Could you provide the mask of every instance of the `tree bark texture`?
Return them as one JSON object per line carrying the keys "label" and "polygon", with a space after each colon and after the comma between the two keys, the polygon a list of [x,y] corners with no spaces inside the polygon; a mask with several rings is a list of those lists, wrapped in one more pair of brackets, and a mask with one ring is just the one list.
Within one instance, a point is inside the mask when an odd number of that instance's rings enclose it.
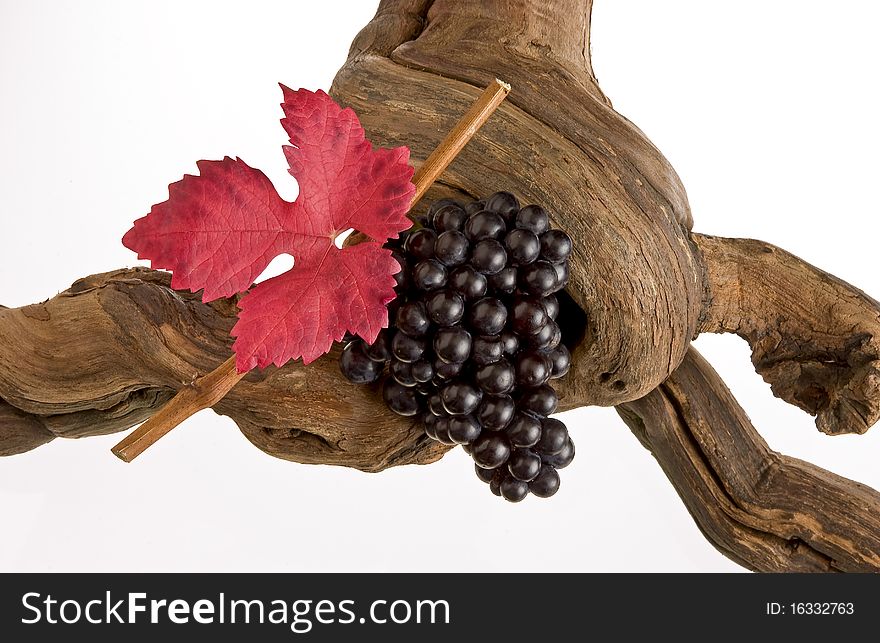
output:
{"label": "tree bark texture", "polygon": [[[696,235],[684,188],[672,167],[636,126],[613,110],[592,73],[589,56],[590,1],[488,0],[383,0],[374,19],[358,34],[330,92],[338,101],[355,109],[374,144],[410,146],[414,163],[422,162],[490,80],[497,76],[514,86],[511,95],[431,190],[426,201],[443,196],[481,196],[505,188],[525,202],[541,203],[575,242],[568,293],[573,303],[561,323],[574,339],[572,370],[559,386],[563,408],[612,404],[664,469],[704,534],[722,553],[751,569],[767,571],[880,571],[880,496],[869,488],[768,449],[717,374],[689,345],[699,332],[735,332],[751,344],[755,367],[779,397],[816,416],[819,429],[831,434],[865,432],[880,416],[880,305],[856,288],[765,242]],[[229,357],[235,299],[203,304],[197,295],[172,290],[165,273],[135,267],[87,277],[45,303],[0,311],[0,453],[8,455],[32,449],[57,437],[81,437],[123,430],[146,419],[173,394]],[[249,374],[213,409],[232,418],[255,446],[272,455],[299,462],[334,464],[374,471],[401,464],[433,462],[446,451],[410,422],[387,411],[375,386],[350,385],[339,373],[335,351],[305,368],[298,362]]]}

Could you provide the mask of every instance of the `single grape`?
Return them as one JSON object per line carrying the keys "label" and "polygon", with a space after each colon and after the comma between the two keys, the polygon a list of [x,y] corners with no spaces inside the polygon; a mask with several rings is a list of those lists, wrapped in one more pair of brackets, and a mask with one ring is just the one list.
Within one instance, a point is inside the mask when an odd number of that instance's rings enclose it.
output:
{"label": "single grape", "polygon": [[501,214],[506,220],[511,218],[519,211],[519,203],[515,196],[510,192],[496,192],[486,199],[485,209]]}
{"label": "single grape", "polygon": [[482,395],[478,389],[469,383],[463,380],[456,380],[445,386],[440,393],[442,402],[445,409],[450,415],[468,415],[474,412],[477,408],[481,400]]}
{"label": "single grape", "polygon": [[476,213],[469,217],[464,227],[464,233],[471,242],[475,242],[484,239],[502,239],[508,230],[505,222],[501,215],[494,212],[484,210]]}
{"label": "single grape", "polygon": [[434,249],[436,259],[448,267],[453,267],[464,263],[467,259],[470,247],[468,240],[463,233],[457,230],[451,230],[441,233],[437,238]]}
{"label": "single grape", "polygon": [[528,495],[529,491],[528,483],[510,476],[503,479],[499,487],[501,494],[504,499],[514,503],[522,500]]}
{"label": "single grape", "polygon": [[392,252],[392,256],[400,266],[401,270],[394,274],[394,276],[396,289],[403,290],[409,287],[410,277],[409,263],[406,258],[404,253],[398,249],[394,249]]}
{"label": "single grape", "polygon": [[416,392],[414,389],[403,386],[392,378],[386,378],[383,388],[383,399],[390,410],[399,415],[404,416],[415,416],[420,410],[420,403]]}
{"label": "single grape", "polygon": [[465,311],[465,301],[463,296],[455,291],[447,289],[442,289],[431,293],[427,298],[426,310],[429,318],[436,324],[441,327],[449,327],[454,325],[460,321]]}
{"label": "single grape", "polygon": [[508,266],[493,275],[489,276],[488,281],[489,285],[495,294],[512,294],[516,288],[517,280],[517,272],[514,267]]}
{"label": "single grape", "polygon": [[544,208],[537,205],[528,205],[519,210],[516,216],[515,224],[516,228],[528,230],[539,236],[550,228],[549,216]]}
{"label": "single grape", "polygon": [[376,381],[382,373],[385,364],[370,359],[366,351],[366,346],[362,340],[357,339],[348,343],[343,349],[340,359],[340,370],[349,381],[359,384],[367,383]]}
{"label": "single grape", "polygon": [[487,393],[495,395],[503,394],[508,392],[513,388],[515,381],[515,371],[513,367],[505,358],[497,362],[478,368],[475,373],[475,380],[482,390]]}
{"label": "single grape", "polygon": [[482,297],[486,294],[488,285],[486,276],[478,272],[471,265],[466,265],[455,268],[449,276],[448,283],[450,288],[460,293],[467,299],[474,299]]}
{"label": "single grape", "polygon": [[551,320],[556,320],[558,316],[560,307],[558,299],[556,296],[551,294],[543,298],[540,302],[548,316]]}
{"label": "single grape", "polygon": [[480,480],[487,484],[491,482],[494,476],[496,475],[497,469],[486,469],[474,463],[474,468],[477,476]]}
{"label": "single grape", "polygon": [[441,398],[438,391],[429,395],[427,401],[427,407],[431,414],[440,417],[448,415],[444,407],[443,407]]}
{"label": "single grape", "polygon": [[434,370],[431,362],[424,358],[421,358],[411,364],[411,373],[414,380],[418,383],[426,383],[431,381],[434,375]]}
{"label": "single grape", "polygon": [[476,464],[484,468],[490,469],[494,469],[501,466],[506,463],[511,451],[508,441],[501,433],[493,432],[483,433],[473,442],[473,448],[472,457]]}
{"label": "single grape", "polygon": [[535,446],[535,450],[540,453],[546,455],[554,455],[560,452],[566,445],[569,439],[569,434],[567,428],[563,422],[554,418],[545,418],[542,422],[542,427],[541,438]]}
{"label": "single grape", "polygon": [[507,427],[505,432],[511,444],[517,447],[530,447],[535,445],[539,440],[541,436],[541,422],[530,414],[518,412]]}
{"label": "single grape", "polygon": [[481,432],[481,427],[479,422],[475,419],[473,415],[467,415],[465,416],[459,416],[451,418],[449,424],[449,436],[456,444],[469,444],[478,438]]}
{"label": "single grape", "polygon": [[393,331],[385,327],[379,332],[375,341],[366,347],[366,354],[371,360],[384,363],[391,359],[391,335]]}
{"label": "single grape", "polygon": [[462,207],[460,203],[453,199],[449,198],[442,198],[432,202],[427,210],[428,220],[433,222],[433,218],[436,213],[447,206],[456,206],[460,208]]}
{"label": "single grape", "polygon": [[527,449],[514,449],[507,462],[508,470],[513,477],[519,480],[528,482],[533,479],[539,474],[542,464],[540,456]]}
{"label": "single grape", "polygon": [[445,266],[435,259],[428,259],[417,264],[413,270],[412,277],[413,284],[419,289],[427,291],[440,288],[445,285],[447,278],[447,272]]}
{"label": "single grape", "polygon": [[424,340],[419,338],[414,338],[402,332],[397,331],[391,341],[391,349],[394,357],[403,362],[412,362],[417,360],[424,354],[426,346]]}
{"label": "single grape", "polygon": [[418,261],[429,259],[434,256],[434,249],[437,238],[435,231],[429,228],[421,228],[410,233],[407,238],[404,247],[407,253]]}
{"label": "single grape", "polygon": [[426,305],[419,301],[409,301],[401,306],[398,310],[396,316],[396,325],[398,330],[412,337],[421,337],[425,335],[430,327],[431,319],[429,318]]}
{"label": "single grape", "polygon": [[471,354],[472,340],[469,332],[460,327],[453,327],[451,328],[443,328],[437,331],[434,337],[433,344],[435,354],[441,359],[447,362],[454,363],[462,363],[466,361]]}
{"label": "single grape", "polygon": [[496,362],[502,358],[503,354],[503,346],[499,335],[492,335],[490,336],[481,336],[474,339],[473,342],[471,358],[475,365],[482,366]]}
{"label": "single grape", "polygon": [[436,439],[443,444],[448,445],[454,445],[455,443],[449,434],[451,418],[446,417],[438,418],[438,420],[435,427]]}
{"label": "single grape", "polygon": [[537,332],[547,323],[548,319],[547,315],[543,307],[538,301],[532,298],[519,298],[514,301],[512,312],[512,324],[513,330],[522,335],[529,335]]}
{"label": "single grape", "polygon": [[471,264],[477,271],[486,275],[491,275],[496,273],[504,268],[507,260],[506,252],[501,244],[496,239],[483,239],[472,245],[471,258]]}
{"label": "single grape", "polygon": [[441,384],[444,382],[453,378],[459,374],[463,368],[464,364],[463,362],[453,363],[445,361],[438,356],[434,361],[433,366],[435,374],[433,381],[439,380]]}
{"label": "single grape", "polygon": [[469,312],[468,321],[471,328],[480,334],[487,335],[495,335],[500,333],[504,329],[507,319],[507,310],[503,302],[498,299],[491,297],[485,297],[473,303]]}
{"label": "single grape", "polygon": [[540,235],[541,249],[541,256],[546,260],[554,264],[562,263],[570,256],[572,249],[572,242],[570,237],[562,230],[548,230]]}
{"label": "single grape", "polygon": [[514,266],[525,266],[537,260],[540,254],[540,242],[537,235],[533,232],[529,230],[516,228],[507,233],[504,242],[510,264]]}
{"label": "single grape", "polygon": [[558,406],[558,398],[554,389],[548,383],[541,386],[524,390],[518,401],[518,409],[531,412],[536,415],[544,417],[548,416],[555,412]]}
{"label": "single grape", "polygon": [[575,455],[575,449],[574,444],[569,436],[567,443],[559,453],[551,455],[542,455],[542,461],[553,466],[557,469],[562,469],[569,465],[572,461]]}
{"label": "single grape", "polygon": [[549,320],[539,331],[528,338],[528,344],[530,348],[545,351],[549,351],[555,348],[561,340],[561,331],[555,321]]}
{"label": "single grape", "polygon": [[558,491],[560,484],[560,477],[553,465],[543,464],[539,473],[534,479],[529,482],[529,489],[532,494],[540,498],[547,498],[552,496]]}
{"label": "single grape", "polygon": [[571,356],[569,350],[565,345],[560,343],[552,350],[548,354],[552,362],[552,378],[558,378],[564,376],[569,371],[571,360]]}
{"label": "single grape", "polygon": [[539,260],[521,268],[518,275],[519,286],[524,290],[539,297],[544,297],[556,291],[557,279],[556,269],[548,262],[543,260]]}
{"label": "single grape", "polygon": [[485,200],[477,200],[466,204],[464,209],[468,217],[480,211],[485,209]]}
{"label": "single grape", "polygon": [[394,380],[403,386],[410,387],[416,386],[417,382],[413,375],[412,366],[410,363],[399,361],[395,359],[391,361],[389,370]]}
{"label": "single grape", "polygon": [[434,229],[438,234],[452,230],[461,230],[468,217],[468,215],[464,208],[457,204],[449,204],[440,208],[433,214],[432,221]]}
{"label": "single grape", "polygon": [[564,289],[568,285],[569,279],[569,263],[566,261],[558,264],[553,264],[553,267],[556,274],[556,283],[554,287],[554,292]]}
{"label": "single grape", "polygon": [[515,364],[516,372],[516,381],[518,385],[525,387],[534,387],[539,386],[545,383],[550,379],[552,372],[552,363],[549,357],[535,350],[529,350],[521,353],[517,356]]}
{"label": "single grape", "polygon": [[516,407],[512,398],[508,395],[485,395],[482,400],[478,410],[477,415],[483,428],[490,431],[499,431],[505,429],[510,423],[516,411]]}
{"label": "single grape", "polygon": [[505,330],[507,331],[502,332],[500,336],[504,354],[511,356],[517,352],[519,348],[519,339],[515,332]]}
{"label": "single grape", "polygon": [[506,472],[501,469],[493,469],[493,477],[489,484],[490,491],[496,496],[501,496],[501,492],[500,487],[501,483],[507,476]]}
{"label": "single grape", "polygon": [[435,440],[437,439],[436,428],[438,417],[429,412],[422,413],[422,421],[426,435],[430,438]]}

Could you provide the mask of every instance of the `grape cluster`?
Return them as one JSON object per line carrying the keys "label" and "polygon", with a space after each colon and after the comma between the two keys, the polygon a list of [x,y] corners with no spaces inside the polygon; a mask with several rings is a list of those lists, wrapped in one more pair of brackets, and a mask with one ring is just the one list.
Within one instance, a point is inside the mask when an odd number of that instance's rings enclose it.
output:
{"label": "grape cluster", "polygon": [[557,470],[571,463],[575,448],[564,423],[549,416],[557,410],[558,398],[549,381],[567,374],[571,358],[556,320],[560,305],[555,293],[567,285],[572,241],[563,231],[551,229],[547,212],[537,204],[521,207],[512,193],[500,192],[465,205],[446,199],[434,202],[421,222],[390,247],[403,269],[397,275],[397,297],[389,306],[391,324],[371,345],[356,337],[343,348],[340,364],[344,376],[356,383],[377,381],[388,367],[389,376],[384,380],[383,397],[388,407],[398,415],[419,417],[428,436],[446,445],[460,444],[473,458],[478,478],[488,484],[493,493],[515,503],[529,495],[551,497],[561,484]]}

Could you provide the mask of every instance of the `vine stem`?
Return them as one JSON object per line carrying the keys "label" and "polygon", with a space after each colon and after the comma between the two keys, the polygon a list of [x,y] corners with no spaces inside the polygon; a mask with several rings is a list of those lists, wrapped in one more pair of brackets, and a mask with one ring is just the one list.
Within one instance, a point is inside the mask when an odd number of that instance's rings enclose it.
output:
{"label": "vine stem", "polygon": [[[237,371],[235,354],[209,373],[199,377],[184,387],[160,410],[112,448],[111,452],[125,462],[130,462],[178,425],[199,411],[211,407],[221,400],[247,373]],[[412,181],[416,189],[410,208],[419,202],[426,192],[503,101],[511,89],[508,84],[497,79],[489,85],[423,163],[414,174]]]}

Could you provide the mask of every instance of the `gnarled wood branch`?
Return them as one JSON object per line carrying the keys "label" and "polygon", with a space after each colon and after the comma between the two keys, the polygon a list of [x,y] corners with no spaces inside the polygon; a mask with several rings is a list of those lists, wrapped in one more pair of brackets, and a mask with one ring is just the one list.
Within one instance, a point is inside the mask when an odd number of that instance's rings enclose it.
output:
{"label": "gnarled wood branch", "polygon": [[[698,331],[737,332],[751,342],[756,366],[782,398],[818,415],[820,428],[831,433],[864,431],[878,416],[877,347],[880,340],[880,306],[858,290],[767,244],[694,235],[685,191],[670,164],[634,125],[613,110],[592,75],[589,59],[589,0],[574,10],[564,2],[497,0],[475,3],[452,0],[384,0],[374,20],[359,34],[331,89],[335,99],[356,109],[372,140],[385,145],[409,144],[416,164],[425,158],[488,81],[499,76],[512,83],[515,91],[449,169],[427,199],[454,194],[484,195],[503,187],[554,212],[554,224],[568,230],[576,243],[568,292],[576,307],[562,322],[576,338],[573,367],[560,389],[565,409],[588,404],[614,405],[662,465],[707,537],[727,556],[757,570],[880,570],[880,500],[875,492],[812,466],[769,451],[719,378],[688,346]],[[198,374],[210,371],[229,356],[229,332],[236,312],[234,299],[203,304],[192,294],[173,291],[165,274],[134,268],[85,278],[47,303],[0,311],[0,454],[17,453],[43,444],[54,436],[75,437],[115,432],[143,421]],[[432,462],[445,452],[408,421],[387,412],[375,387],[351,386],[338,373],[334,353],[307,367],[294,364],[250,374],[213,408],[233,418],[250,441],[269,454],[300,462],[338,464],[373,471],[399,464]]]}

